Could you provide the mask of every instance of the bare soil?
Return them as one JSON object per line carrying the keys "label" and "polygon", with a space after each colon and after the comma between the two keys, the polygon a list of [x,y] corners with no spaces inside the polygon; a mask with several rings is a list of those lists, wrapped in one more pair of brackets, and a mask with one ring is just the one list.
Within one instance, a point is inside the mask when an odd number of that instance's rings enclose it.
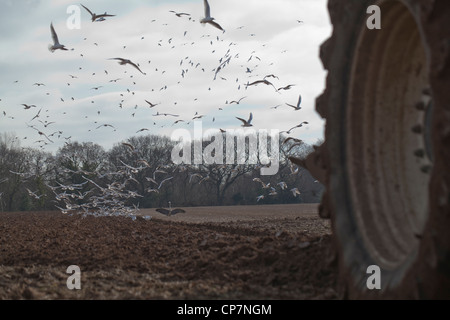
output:
{"label": "bare soil", "polygon": [[[64,215],[59,212],[0,213],[0,299],[198,299],[336,299],[336,268],[330,262],[330,222],[317,217],[317,205],[297,205],[254,206],[184,208],[188,212],[169,217],[162,215],[153,209],[141,210],[140,215],[152,217],[148,220],[138,216],[136,220],[126,217],[83,217],[79,215]],[[65,284],[70,274],[65,272],[70,265],[78,265],[81,270],[81,290],[69,290]]]}

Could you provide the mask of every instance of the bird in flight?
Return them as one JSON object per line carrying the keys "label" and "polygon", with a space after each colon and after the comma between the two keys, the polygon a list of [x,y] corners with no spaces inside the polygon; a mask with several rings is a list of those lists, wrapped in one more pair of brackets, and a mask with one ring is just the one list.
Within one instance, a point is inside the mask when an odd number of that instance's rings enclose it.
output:
{"label": "bird in flight", "polygon": [[173,13],[178,17],[182,17],[183,15],[190,16],[190,14],[181,12],[182,13],[175,12],[177,11],[170,10],[169,12]]}
{"label": "bird in flight", "polygon": [[152,116],[169,116],[178,117],[180,116],[175,114],[161,113],[158,112]]}
{"label": "bird in flight", "polygon": [[50,26],[53,43],[53,45],[51,44],[50,43],[48,47],[49,51],[53,52],[59,49],[67,51],[68,49],[63,45],[59,43],[59,40],[52,23],[51,22],[51,26]]}
{"label": "bird in flight", "polygon": [[287,184],[283,181],[280,182],[276,184],[280,186],[282,190],[285,190],[287,188]]}
{"label": "bird in flight", "polygon": [[143,74],[145,75],[145,73],[141,71],[141,70],[138,66],[138,65],[134,63],[130,60],[121,58],[111,58],[108,60],[118,60],[120,65],[124,65],[129,64],[136,68],[138,70]]}
{"label": "bird in flight", "polygon": [[181,122],[186,122],[183,120],[179,120],[175,121],[172,125],[172,126]]}
{"label": "bird in flight", "polygon": [[297,111],[301,109],[300,105],[302,101],[302,97],[303,96],[299,95],[299,98],[296,106],[295,106],[291,104],[285,103],[289,106],[293,108],[294,108],[295,111]]}
{"label": "bird in flight", "polygon": [[230,104],[237,103],[235,104],[240,104],[241,101],[247,97],[243,97],[241,98],[237,101],[234,100],[229,103]]}
{"label": "bird in flight", "polygon": [[216,19],[210,16],[210,8],[209,4],[207,0],[204,0],[205,17],[200,20],[200,23],[204,25],[204,24],[208,23],[222,31],[225,31],[219,24],[214,21]]}
{"label": "bird in flight", "polygon": [[261,83],[267,85],[271,85],[275,90],[276,91],[278,92],[277,88],[269,81],[265,79],[261,80],[258,80],[251,83],[247,83],[246,85],[246,89],[249,86],[257,85]]}
{"label": "bird in flight", "polygon": [[235,117],[239,120],[243,122],[242,127],[249,127],[254,126],[251,123],[251,122],[253,118],[253,116],[251,112],[248,120],[241,119],[243,118]]}
{"label": "bird in flight", "polygon": [[[304,121],[299,124],[291,128],[287,131],[283,131],[279,132],[282,133],[287,132],[285,133],[290,134],[293,129],[299,128],[303,126],[303,124],[310,124],[306,121]],[[286,138],[285,142],[287,140]]]}
{"label": "bird in flight", "polygon": [[122,146],[123,145],[129,148],[131,152],[134,152],[135,151],[135,147],[132,145],[128,143],[122,142]]}
{"label": "bird in flight", "polygon": [[29,109],[33,107],[36,107],[36,105],[32,105],[22,104],[24,107],[24,109]]}
{"label": "bird in flight", "polygon": [[294,85],[286,85],[288,86],[281,87],[277,89],[277,91],[284,90],[288,90],[292,88],[292,86],[296,86]]}
{"label": "bird in flight", "polygon": [[92,20],[92,22],[99,22],[107,20],[104,18],[108,17],[112,17],[116,15],[111,15],[106,13],[97,15],[97,14],[91,12],[88,8],[83,5],[80,5],[85,9],[86,9],[91,16]]}
{"label": "bird in flight", "polygon": [[263,182],[260,178],[254,178],[253,181],[261,183],[263,189],[268,189],[270,187],[270,183],[267,184]]}
{"label": "bird in flight", "polygon": [[54,142],[50,139],[49,138],[46,134],[41,131],[33,126],[28,125],[28,127],[32,128],[37,131],[39,135],[44,136],[46,139],[52,143]]}
{"label": "bird in flight", "polygon": [[161,208],[156,209],[156,211],[168,216],[174,215],[178,213],[185,213],[186,211],[182,209],[178,208],[174,209],[171,208],[171,203],[169,200],[169,209]]}
{"label": "bird in flight", "polygon": [[196,112],[196,115],[191,119],[193,120],[200,119],[206,116],[202,115],[198,115]]}
{"label": "bird in flight", "polygon": [[150,108],[152,108],[158,105],[159,104],[154,104],[150,102],[147,100],[144,101],[149,104]]}
{"label": "bird in flight", "polygon": [[41,113],[42,107],[38,112],[30,121],[30,122],[39,117],[40,115],[40,111]]}
{"label": "bird in flight", "polygon": [[299,139],[291,137],[286,138],[282,143],[284,144],[287,143],[287,142],[292,140],[293,141],[296,143],[303,143],[303,141]]}
{"label": "bird in flight", "polygon": [[270,78],[268,77],[279,79],[278,76],[277,76],[273,74],[269,74],[271,75],[267,75],[264,77],[264,81],[266,78]]}
{"label": "bird in flight", "polygon": [[112,125],[108,124],[104,124],[99,126],[95,129],[98,129],[102,127],[110,127],[114,129],[115,132],[116,128]]}

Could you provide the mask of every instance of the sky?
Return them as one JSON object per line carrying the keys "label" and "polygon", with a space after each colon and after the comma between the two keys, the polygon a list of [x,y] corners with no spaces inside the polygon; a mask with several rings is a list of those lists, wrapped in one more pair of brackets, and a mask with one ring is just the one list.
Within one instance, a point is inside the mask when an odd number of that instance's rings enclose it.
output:
{"label": "sky", "polygon": [[[80,3],[98,14],[106,12],[115,16],[100,22],[91,22],[90,14],[76,2],[64,0],[0,0],[0,91],[0,133],[14,133],[23,147],[33,147],[54,153],[67,142],[93,142],[102,145],[106,150],[130,137],[149,134],[171,135],[177,128],[194,129],[193,117],[200,114],[203,129],[238,129],[242,123],[236,117],[247,119],[251,111],[253,128],[286,131],[304,121],[309,123],[290,132],[291,136],[312,144],[323,138],[324,122],[315,111],[315,100],[324,90],[326,73],[319,58],[319,47],[332,33],[325,0],[209,0],[211,14],[226,32],[199,22],[204,16],[203,0],[133,0],[129,1],[109,0],[88,0]],[[50,23],[54,25],[59,40],[70,50],[50,52],[47,46],[52,43]],[[68,12],[69,6],[76,6],[80,14],[79,28],[69,28],[67,21],[73,21],[73,12]],[[130,65],[119,65],[113,58],[126,58],[137,64],[144,74]],[[246,85],[265,78],[273,84]],[[296,105],[301,94],[301,110],[295,110],[286,104]],[[180,17],[169,11],[189,13]],[[22,104],[36,105],[26,110]],[[290,85],[288,90],[275,90]],[[226,61],[223,67],[217,72],[218,67]],[[151,108],[147,101],[157,105]],[[230,102],[242,99],[239,104]]]}

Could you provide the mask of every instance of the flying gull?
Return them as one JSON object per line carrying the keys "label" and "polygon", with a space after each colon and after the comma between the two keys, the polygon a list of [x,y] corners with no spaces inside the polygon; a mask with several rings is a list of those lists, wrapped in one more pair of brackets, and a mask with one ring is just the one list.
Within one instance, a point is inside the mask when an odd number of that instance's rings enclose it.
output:
{"label": "flying gull", "polygon": [[239,120],[243,122],[242,127],[249,127],[254,126],[251,123],[253,117],[251,112],[248,120],[241,119],[243,118],[235,117]]}
{"label": "flying gull", "polygon": [[294,108],[295,111],[297,111],[301,109],[300,105],[302,101],[302,97],[303,96],[299,95],[299,98],[296,106],[286,103],[289,106],[293,108]]}
{"label": "flying gull", "polygon": [[190,16],[190,14],[181,12],[179,13],[175,11],[171,10],[169,12],[173,13],[178,17],[182,17],[183,15]]}
{"label": "flying gull", "polygon": [[210,8],[209,4],[207,0],[204,0],[205,16],[205,17],[200,20],[200,23],[204,24],[208,23],[222,31],[225,31],[219,24],[214,21],[215,18],[211,17],[210,12]]}
{"label": "flying gull", "polygon": [[88,8],[83,5],[80,5],[87,11],[88,11],[91,16],[92,20],[92,22],[99,22],[107,20],[104,18],[108,17],[112,17],[116,15],[111,15],[106,13],[106,11],[104,14],[100,14],[98,15],[92,12]]}
{"label": "flying gull", "polygon": [[53,52],[59,49],[67,51],[68,49],[63,45],[59,43],[58,37],[56,33],[52,23],[51,22],[51,26],[50,26],[53,43],[53,45],[51,44],[50,43],[48,47],[49,51]]}
{"label": "flying gull", "polygon": [[129,64],[136,68],[138,70],[143,74],[145,75],[145,73],[141,71],[139,67],[134,63],[130,60],[121,58],[111,58],[108,60],[118,60],[120,65],[124,65]]}
{"label": "flying gull", "polygon": [[185,213],[186,211],[182,209],[176,208],[177,209],[172,209],[171,207],[171,203],[169,200],[169,209],[160,208],[156,209],[156,211],[168,216],[174,215],[178,213]]}

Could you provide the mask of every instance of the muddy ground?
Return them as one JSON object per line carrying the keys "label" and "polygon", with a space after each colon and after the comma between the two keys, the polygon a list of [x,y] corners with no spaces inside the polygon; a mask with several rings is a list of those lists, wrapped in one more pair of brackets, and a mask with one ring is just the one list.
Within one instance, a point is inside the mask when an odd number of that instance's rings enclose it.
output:
{"label": "muddy ground", "polygon": [[[134,222],[131,218],[119,217],[83,217],[79,215],[64,215],[59,212],[40,212],[0,213],[0,299],[222,299],[336,299],[336,269],[330,262],[330,222],[317,216],[317,205],[259,206],[185,208],[187,212],[170,217],[164,216],[152,209],[140,211],[141,216],[152,216],[149,221],[139,216]],[[81,290],[68,290],[66,283],[70,274],[65,272],[70,265],[78,265],[81,271]]]}

